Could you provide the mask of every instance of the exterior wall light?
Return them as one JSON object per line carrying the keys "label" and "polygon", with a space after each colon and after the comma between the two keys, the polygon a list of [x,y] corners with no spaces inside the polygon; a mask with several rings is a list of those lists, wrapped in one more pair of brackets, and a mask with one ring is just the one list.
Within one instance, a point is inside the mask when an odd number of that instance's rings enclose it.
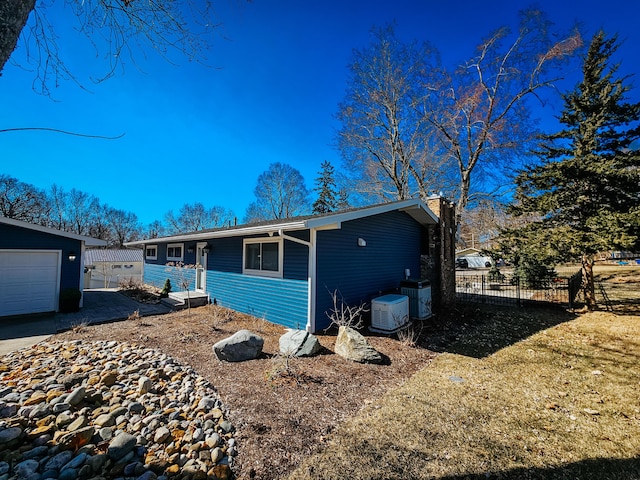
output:
{"label": "exterior wall light", "polygon": [[358,238],[357,243],[358,246],[361,247],[366,247],[367,244],[365,239],[361,238]]}
{"label": "exterior wall light", "polygon": [[68,254],[68,259],[70,262],[74,262],[75,261],[77,257],[75,251],[70,251]]}

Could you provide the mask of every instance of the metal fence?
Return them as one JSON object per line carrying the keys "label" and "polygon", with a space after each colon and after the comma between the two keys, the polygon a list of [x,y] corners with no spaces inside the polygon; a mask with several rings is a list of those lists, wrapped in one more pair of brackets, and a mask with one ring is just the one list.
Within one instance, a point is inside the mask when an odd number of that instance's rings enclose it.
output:
{"label": "metal fence", "polygon": [[570,277],[560,277],[535,279],[527,281],[517,275],[502,275],[497,279],[486,274],[472,275],[456,275],[456,299],[460,301],[481,303],[495,305],[515,306],[520,307],[542,303],[564,305],[570,308],[574,307],[581,283],[581,271]]}

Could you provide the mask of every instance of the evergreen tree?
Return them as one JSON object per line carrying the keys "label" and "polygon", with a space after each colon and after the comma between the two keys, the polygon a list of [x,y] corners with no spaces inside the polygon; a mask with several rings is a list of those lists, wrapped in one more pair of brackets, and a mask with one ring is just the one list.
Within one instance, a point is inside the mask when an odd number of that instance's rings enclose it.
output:
{"label": "evergreen tree", "polygon": [[564,129],[555,134],[543,136],[539,155],[541,164],[523,170],[516,179],[517,190],[515,202],[509,211],[517,215],[534,215],[535,220],[523,227],[505,232],[501,243],[519,252],[554,261],[580,260],[582,264],[584,293],[587,306],[592,310],[596,305],[593,270],[597,253],[615,249],[636,249],[640,247],[640,151],[631,144],[640,137],[640,103],[629,103],[626,97],[630,87],[624,84],[625,78],[615,78],[619,65],[608,63],[618,46],[617,37],[609,38],[601,30],[593,37],[583,65],[583,79],[573,92],[564,95],[564,109],[560,119]]}
{"label": "evergreen tree", "polygon": [[334,168],[329,161],[324,160],[321,165],[321,171],[317,173],[320,175],[316,180],[316,187],[313,189],[319,194],[313,205],[313,214],[324,214],[332,212],[338,209],[338,193],[336,189],[335,176]]}

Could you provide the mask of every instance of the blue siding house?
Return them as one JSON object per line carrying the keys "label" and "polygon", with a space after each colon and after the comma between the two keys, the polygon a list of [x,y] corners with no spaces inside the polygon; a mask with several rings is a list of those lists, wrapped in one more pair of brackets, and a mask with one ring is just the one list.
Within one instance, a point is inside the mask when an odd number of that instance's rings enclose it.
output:
{"label": "blue siding house", "polygon": [[60,294],[64,290],[70,288],[82,291],[84,250],[86,246],[106,246],[107,242],[89,237],[61,231],[0,216],[0,317],[58,311]]}
{"label": "blue siding house", "polygon": [[234,310],[250,314],[287,327],[317,332],[331,325],[327,313],[332,307],[332,294],[336,291],[346,304],[368,303],[374,297],[397,288],[408,272],[414,278],[421,277],[421,258],[431,253],[440,219],[421,200],[412,199],[322,215],[302,217],[200,231],[167,237],[130,242],[126,246],[143,246],[145,255],[144,282],[161,287],[169,277],[175,289],[176,263],[195,267],[178,270],[188,288],[208,294],[211,301]]}

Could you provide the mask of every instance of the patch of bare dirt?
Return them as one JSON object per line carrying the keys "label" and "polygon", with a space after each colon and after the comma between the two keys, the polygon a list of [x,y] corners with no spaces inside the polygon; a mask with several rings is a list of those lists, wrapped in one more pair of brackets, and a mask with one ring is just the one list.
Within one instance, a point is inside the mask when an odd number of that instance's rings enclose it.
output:
{"label": "patch of bare dirt", "polygon": [[[306,457],[321,450],[331,432],[342,422],[358,413],[361,408],[379,397],[387,390],[400,384],[429,363],[436,354],[429,349],[412,347],[415,339],[399,339],[382,336],[368,336],[369,343],[389,359],[386,365],[367,365],[350,362],[333,353],[335,335],[318,335],[324,350],[320,355],[310,358],[290,359],[286,370],[282,366],[282,358],[278,356],[279,338],[286,330],[282,327],[214,305],[160,316],[136,318],[114,323],[84,327],[56,335],[56,340],[118,340],[157,349],[192,367],[215,386],[237,431],[239,454],[233,469],[239,479],[273,479],[285,477]],[[238,363],[224,363],[217,360],[211,348],[214,343],[235,333],[241,329],[248,329],[264,337],[264,355],[256,360]],[[446,340],[446,336],[428,340],[437,344]]]}
{"label": "patch of bare dirt", "polygon": [[161,300],[160,289],[149,285],[145,285],[135,282],[131,282],[127,284],[121,284],[120,292],[125,295],[141,303],[152,304],[158,304]]}

